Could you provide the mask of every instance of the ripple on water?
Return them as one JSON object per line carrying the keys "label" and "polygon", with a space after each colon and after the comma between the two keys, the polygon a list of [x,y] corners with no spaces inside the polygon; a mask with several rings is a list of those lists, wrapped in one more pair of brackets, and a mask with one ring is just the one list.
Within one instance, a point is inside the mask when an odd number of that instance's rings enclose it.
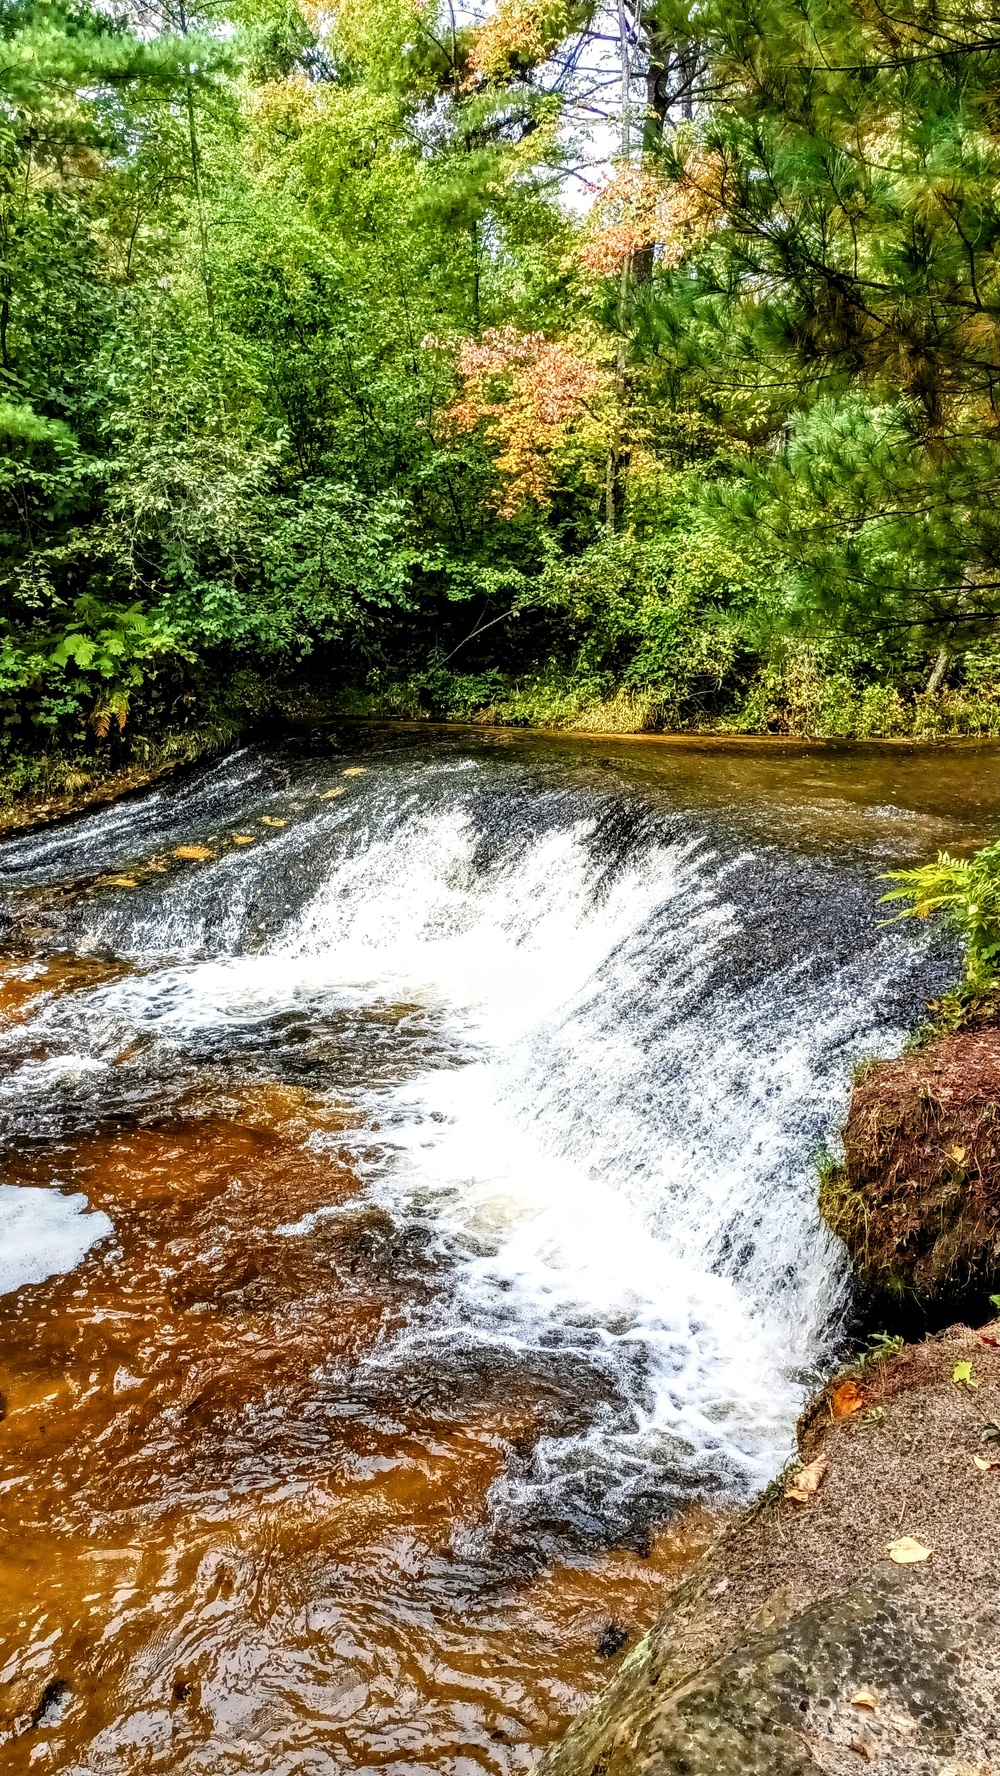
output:
{"label": "ripple on water", "polygon": [[[807,1377],[834,1350],[847,1277],[817,1220],[809,1150],[836,1122],[855,1057],[897,1044],[952,960],[878,927],[873,874],[907,822],[882,814],[907,771],[887,765],[868,796],[854,766],[693,753],[689,774],[620,747],[374,743],[359,777],[345,754],[249,753],[113,812],[17,843],[11,866],[64,952],[12,961],[0,980],[0,1221],[12,1203],[45,1259],[0,1296],[0,1731],[5,1771],[92,1776],[293,1776],[354,1769],[523,1771],[643,1629],[704,1542],[715,1506],[743,1496],[782,1463]],[[808,840],[793,856],[766,799],[779,783]],[[853,831],[842,858],[816,843]]]}

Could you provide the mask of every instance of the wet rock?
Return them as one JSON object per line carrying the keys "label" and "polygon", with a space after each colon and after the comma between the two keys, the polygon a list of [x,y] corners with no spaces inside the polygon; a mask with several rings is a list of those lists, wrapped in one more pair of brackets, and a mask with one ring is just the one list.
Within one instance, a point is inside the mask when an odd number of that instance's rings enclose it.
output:
{"label": "wet rock", "polygon": [[915,1300],[924,1307],[962,1302],[977,1292],[984,1296],[1000,1279],[1000,1029],[986,1029],[949,1035],[897,1060],[878,1064],[856,1083],[844,1135],[845,1163],[824,1176],[819,1203],[826,1222],[847,1247],[861,1281],[873,1297],[895,1303]]}
{"label": "wet rock", "polygon": [[[1000,1769],[1000,1473],[975,1467],[984,1427],[1000,1402],[1000,1351],[983,1336],[961,1327],[863,1366],[858,1378],[865,1410],[838,1420],[833,1412],[833,1383],[813,1402],[800,1423],[800,1461],[828,1454],[828,1480],[807,1506],[789,1501],[778,1483],[748,1512],[726,1525],[693,1574],[677,1589],[657,1627],[626,1657],[608,1688],[542,1760],[539,1776],[840,1776],[866,1768],[878,1776],[996,1776]],[[905,1533],[917,1534],[934,1552],[918,1566],[893,1566],[888,1546]],[[955,1385],[955,1366],[969,1362],[976,1388]]]}

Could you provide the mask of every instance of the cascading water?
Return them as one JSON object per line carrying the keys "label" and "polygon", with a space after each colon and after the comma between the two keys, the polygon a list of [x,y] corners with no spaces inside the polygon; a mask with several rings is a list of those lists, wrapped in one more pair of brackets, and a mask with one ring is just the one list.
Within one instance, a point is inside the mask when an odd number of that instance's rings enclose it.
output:
{"label": "cascading water", "polygon": [[[397,1220],[423,1223],[452,1272],[446,1303],[426,1313],[377,1362],[443,1362],[472,1343],[569,1359],[599,1376],[596,1424],[574,1438],[543,1441],[513,1490],[559,1496],[559,1522],[620,1523],[634,1497],[746,1491],[783,1460],[805,1380],[829,1350],[844,1302],[845,1264],[817,1218],[811,1154],[842,1110],[851,1061],[902,1040],[895,994],[914,971],[914,951],[893,932],[874,937],[858,888],[801,859],[792,899],[782,852],[720,846],[696,828],[648,813],[629,829],[609,796],[550,792],[525,811],[478,761],[393,765],[350,804],[321,805],[251,858],[239,850],[156,893],[86,911],[76,940],[84,949],[110,945],[141,971],[42,1014],[32,1034],[71,1049],[13,1074],[6,1092],[83,1084],[90,1098],[102,1096],[109,1057],[139,1032],[170,1049],[230,1043],[263,1051],[287,1018],[314,1020],[403,1000],[418,1006],[445,1052],[401,1079],[356,1081],[350,1093],[366,1115],[356,1143],[371,1192]],[[823,944],[814,948],[813,924],[821,907]],[[314,1218],[286,1236],[308,1238]]]}
{"label": "cascading water", "polygon": [[[836,1131],[854,1061],[897,1048],[953,961],[877,920],[875,866],[904,847],[879,804],[854,822],[851,842],[834,853],[763,828],[752,807],[706,805],[583,756],[455,743],[385,747],[345,779],[344,759],[251,753],[144,802],[6,845],[12,927],[48,931],[48,948],[91,960],[104,974],[38,998],[0,1038],[0,1112],[10,1153],[57,1156],[46,1185],[13,1182],[0,1189],[0,1291],[103,1257],[126,1291],[128,1218],[83,1210],[70,1153],[96,1132],[179,1125],[256,1082],[308,1093],[316,1114],[301,1151],[319,1184],[300,1213],[274,1199],[268,1264],[314,1265],[365,1205],[420,1282],[351,1361],[316,1360],[309,1385],[332,1421],[347,1411],[387,1424],[403,1401],[546,1401],[533,1433],[508,1437],[479,1508],[452,1526],[450,1560],[514,1574],[618,1545],[639,1548],[686,1503],[745,1498],[786,1460],[804,1391],[837,1346],[849,1297],[847,1266],[815,1210],[814,1149]],[[175,850],[192,844],[210,855],[178,867]],[[116,1357],[126,1393],[142,1379]],[[345,1196],[345,1165],[361,1184]]]}

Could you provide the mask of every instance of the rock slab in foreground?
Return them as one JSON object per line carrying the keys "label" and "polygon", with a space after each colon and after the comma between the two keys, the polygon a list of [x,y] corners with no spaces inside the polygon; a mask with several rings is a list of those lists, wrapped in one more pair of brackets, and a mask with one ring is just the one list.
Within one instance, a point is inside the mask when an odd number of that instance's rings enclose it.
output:
{"label": "rock slab in foreground", "polygon": [[[799,1424],[802,1460],[828,1455],[825,1480],[808,1506],[785,1499],[779,1487],[723,1535],[672,1599],[658,1625],[624,1662],[610,1686],[541,1761],[543,1776],[833,1776],[869,1771],[875,1776],[1000,1776],[1000,1465],[984,1470],[975,1463],[1000,1459],[1000,1444],[982,1434],[1000,1415],[999,1325],[979,1334],[960,1327],[867,1367],[857,1380],[862,1400],[827,1389]],[[932,1551],[929,1558],[907,1567],[893,1564],[886,1547],[906,1535]],[[968,1363],[969,1382],[953,1375]]]}

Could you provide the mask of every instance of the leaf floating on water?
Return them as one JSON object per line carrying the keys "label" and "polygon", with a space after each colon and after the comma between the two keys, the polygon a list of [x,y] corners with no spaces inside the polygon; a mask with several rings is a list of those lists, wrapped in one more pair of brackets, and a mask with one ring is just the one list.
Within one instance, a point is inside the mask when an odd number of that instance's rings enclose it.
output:
{"label": "leaf floating on water", "polygon": [[322,795],[321,799],[335,799],[345,794],[347,790],[343,787],[339,787],[327,791]]}
{"label": "leaf floating on water", "polygon": [[861,1390],[854,1381],[849,1380],[842,1383],[833,1390],[831,1397],[832,1414],[835,1419],[846,1418],[860,1411],[864,1405],[864,1397]]}
{"label": "leaf floating on water", "polygon": [[971,1361],[963,1360],[956,1364],[952,1372],[952,1380],[956,1385],[965,1386],[974,1389],[980,1384],[973,1378]]}
{"label": "leaf floating on water", "polygon": [[366,774],[366,767],[351,767],[345,769],[343,775],[352,777]]}
{"label": "leaf floating on water", "polygon": [[210,849],[203,846],[191,845],[177,847],[172,854],[181,860],[202,861],[210,859],[213,855]]}
{"label": "leaf floating on water", "polygon": [[254,843],[255,839],[255,835],[239,834],[233,834],[232,839],[234,844],[241,846]]}
{"label": "leaf floating on water", "polygon": [[827,1454],[821,1454],[799,1471],[785,1491],[784,1498],[804,1504],[808,1504],[818,1491],[825,1477],[828,1461]]}
{"label": "leaf floating on water", "polygon": [[268,816],[261,817],[262,824],[274,828],[284,828],[288,823],[286,819]]}
{"label": "leaf floating on water", "polygon": [[903,1565],[916,1564],[925,1561],[931,1556],[932,1550],[911,1537],[905,1536],[894,1541],[887,1545],[887,1551],[890,1559],[897,1564]]}
{"label": "leaf floating on water", "polygon": [[878,1705],[876,1696],[869,1690],[863,1689],[856,1692],[850,1699],[850,1706],[866,1710],[875,1710]]}

